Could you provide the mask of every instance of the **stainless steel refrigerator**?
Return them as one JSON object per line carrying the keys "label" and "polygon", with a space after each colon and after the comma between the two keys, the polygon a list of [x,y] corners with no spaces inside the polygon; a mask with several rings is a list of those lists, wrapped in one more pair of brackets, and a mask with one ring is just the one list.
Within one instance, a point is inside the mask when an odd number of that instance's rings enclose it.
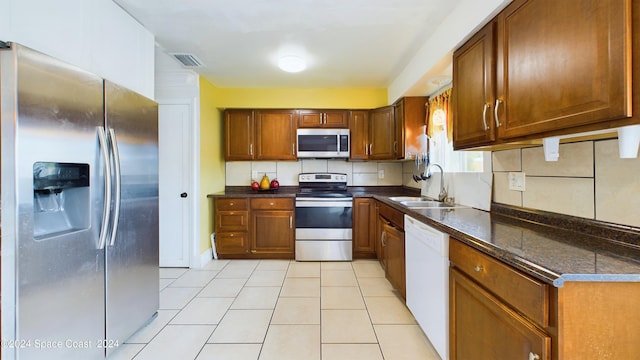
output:
{"label": "stainless steel refrigerator", "polygon": [[3,43],[0,50],[1,220],[1,281],[2,359],[100,359],[112,353],[127,338],[156,315],[159,304],[158,231],[158,155],[157,104],[152,100],[75,67],[14,43]]}

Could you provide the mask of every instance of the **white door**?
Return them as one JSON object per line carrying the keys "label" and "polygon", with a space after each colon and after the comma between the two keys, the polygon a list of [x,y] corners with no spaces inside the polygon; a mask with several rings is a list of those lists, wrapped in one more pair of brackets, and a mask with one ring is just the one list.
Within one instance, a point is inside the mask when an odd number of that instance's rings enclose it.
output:
{"label": "white door", "polygon": [[186,104],[159,104],[159,202],[160,258],[159,262],[161,267],[189,267],[189,245],[190,203],[190,170],[191,158],[189,149],[191,140],[189,129],[190,105]]}

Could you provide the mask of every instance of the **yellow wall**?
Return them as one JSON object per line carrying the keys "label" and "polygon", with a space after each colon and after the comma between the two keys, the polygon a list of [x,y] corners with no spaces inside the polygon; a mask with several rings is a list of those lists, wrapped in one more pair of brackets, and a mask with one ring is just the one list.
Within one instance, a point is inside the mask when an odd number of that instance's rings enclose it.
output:
{"label": "yellow wall", "polygon": [[253,108],[323,108],[368,109],[387,105],[387,89],[371,89],[367,88],[347,89],[333,88],[311,89],[278,88],[266,89],[255,88],[249,89],[239,88],[220,89],[220,96],[215,102],[222,108],[246,107]]}
{"label": "yellow wall", "polygon": [[213,202],[205,196],[209,194],[223,191],[225,184],[225,167],[223,145],[223,132],[222,109],[227,108],[320,108],[369,109],[387,105],[387,89],[336,89],[332,88],[318,89],[288,89],[284,88],[272,89],[217,88],[200,76],[200,237],[200,253],[210,250],[210,235],[213,231]]}
{"label": "yellow wall", "polygon": [[213,223],[212,221],[213,207],[212,201],[205,196],[211,193],[220,192],[224,190],[225,182],[225,169],[224,156],[221,139],[222,139],[223,124],[216,100],[219,97],[216,95],[217,89],[210,82],[200,77],[200,188],[200,253],[201,253],[211,248],[209,235],[213,232]]}

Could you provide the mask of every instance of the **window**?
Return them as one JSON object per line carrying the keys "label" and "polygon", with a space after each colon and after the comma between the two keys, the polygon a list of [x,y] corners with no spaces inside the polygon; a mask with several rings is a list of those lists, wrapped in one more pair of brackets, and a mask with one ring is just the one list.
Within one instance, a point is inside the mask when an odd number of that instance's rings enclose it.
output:
{"label": "window", "polygon": [[490,160],[490,153],[481,151],[454,151],[452,143],[452,132],[450,113],[450,105],[451,87],[443,92],[435,96],[430,96],[428,106],[428,112],[427,133],[429,137],[429,155],[431,163],[437,163],[441,165],[445,172],[477,172],[490,171],[490,169],[485,169],[485,165],[489,166]]}

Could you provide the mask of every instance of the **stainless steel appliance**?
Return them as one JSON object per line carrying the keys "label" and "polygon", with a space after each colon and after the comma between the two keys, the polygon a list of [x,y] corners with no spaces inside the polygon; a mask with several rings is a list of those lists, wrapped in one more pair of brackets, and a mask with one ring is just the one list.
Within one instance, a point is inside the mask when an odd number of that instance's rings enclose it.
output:
{"label": "stainless steel appliance", "polygon": [[299,191],[296,195],[295,217],[296,228],[295,259],[299,261],[352,261],[352,196],[347,190],[347,179],[346,174],[336,173],[300,173],[299,178]]}
{"label": "stainless steel appliance", "polygon": [[310,128],[297,129],[297,158],[349,158],[349,129],[332,129]]}
{"label": "stainless steel appliance", "polygon": [[158,262],[158,185],[157,104],[147,98],[74,67],[14,43],[0,49],[1,129],[1,223],[2,359],[103,359],[133,333],[156,315],[159,303]]}
{"label": "stainless steel appliance", "polygon": [[449,260],[448,256],[449,242],[449,235],[441,232],[405,214],[404,220],[406,264],[406,304],[438,353],[442,360],[449,360]]}

